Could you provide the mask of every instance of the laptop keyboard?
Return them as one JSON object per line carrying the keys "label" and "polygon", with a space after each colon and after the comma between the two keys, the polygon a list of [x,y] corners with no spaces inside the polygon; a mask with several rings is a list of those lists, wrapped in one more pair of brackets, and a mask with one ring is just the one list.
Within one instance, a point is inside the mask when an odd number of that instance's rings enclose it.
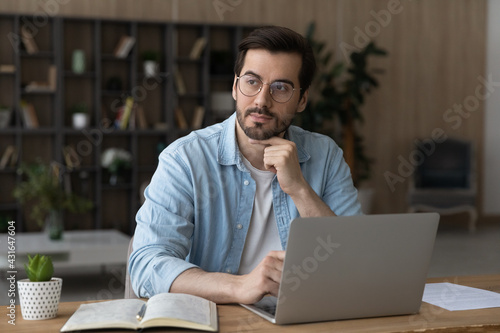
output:
{"label": "laptop keyboard", "polygon": [[277,298],[272,296],[268,296],[266,297],[265,297],[260,301],[254,304],[254,306],[272,315],[273,316],[275,316],[277,304]]}

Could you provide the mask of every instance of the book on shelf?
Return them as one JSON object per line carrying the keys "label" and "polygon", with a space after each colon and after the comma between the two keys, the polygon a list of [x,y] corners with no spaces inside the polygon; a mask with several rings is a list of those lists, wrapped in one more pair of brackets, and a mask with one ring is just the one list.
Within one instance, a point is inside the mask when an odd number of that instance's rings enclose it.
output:
{"label": "book on shelf", "polygon": [[139,129],[147,129],[148,127],[148,125],[144,110],[144,109],[141,104],[137,104],[136,109],[136,122]]}
{"label": "book on shelf", "polygon": [[14,166],[17,162],[17,152],[16,148],[12,145],[9,145],[5,150],[0,160],[0,169],[4,169],[8,166]]}
{"label": "book on shelf", "polygon": [[57,69],[55,65],[50,65],[48,69],[48,86],[52,91],[56,91],[57,87]]}
{"label": "book on shelf", "polygon": [[57,69],[55,65],[50,65],[48,69],[48,80],[46,81],[31,81],[27,86],[26,84],[25,91],[28,92],[55,92],[57,88]]}
{"label": "book on shelf", "polygon": [[23,43],[28,54],[32,54],[36,53],[40,50],[39,49],[34,39],[33,35],[29,29],[25,24],[21,28],[21,39]]}
{"label": "book on shelf", "polygon": [[135,37],[131,36],[127,36],[125,35],[120,38],[120,39],[114,51],[114,55],[119,58],[126,58],[131,50],[135,43]]}
{"label": "book on shelf", "polygon": [[174,71],[175,83],[177,89],[177,93],[180,95],[184,95],[187,92],[184,80],[180,71],[177,66]]}
{"label": "book on shelf", "polygon": [[34,107],[33,104],[22,101],[20,105],[21,107],[21,117],[26,128],[38,128],[39,126],[38,118]]}
{"label": "book on shelf", "polygon": [[190,52],[189,57],[190,59],[195,60],[199,59],[200,58],[203,51],[204,50],[207,43],[207,41],[205,37],[199,37],[194,43]]}
{"label": "book on shelf", "polygon": [[202,127],[204,115],[205,115],[205,108],[202,106],[197,106],[194,111],[194,113],[191,126],[194,129],[199,129]]}
{"label": "book on shelf", "polygon": [[0,73],[15,73],[15,65],[9,64],[0,64]]}
{"label": "book on shelf", "polygon": [[126,129],[128,126],[134,104],[134,99],[130,96],[126,98],[122,116],[121,117],[119,127],[121,129]]}
{"label": "book on shelf", "polygon": [[183,109],[181,107],[177,107],[175,110],[175,116],[179,129],[186,129],[188,128],[188,124],[186,119],[184,113]]}
{"label": "book on shelf", "polygon": [[86,304],[82,304],[66,322],[60,331],[65,332],[95,329],[124,329],[139,330],[150,327],[174,327],[210,331],[218,331],[217,309],[215,303],[200,297],[186,294],[165,293],[155,295],[146,301],[139,299],[123,299]]}

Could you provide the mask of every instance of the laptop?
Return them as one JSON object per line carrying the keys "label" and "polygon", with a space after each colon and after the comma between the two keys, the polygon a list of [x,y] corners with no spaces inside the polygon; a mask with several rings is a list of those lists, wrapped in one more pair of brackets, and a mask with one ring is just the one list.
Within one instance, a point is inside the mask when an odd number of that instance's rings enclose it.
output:
{"label": "laptop", "polygon": [[283,270],[278,297],[267,296],[257,303],[250,305],[240,304],[245,308],[276,324],[287,324],[412,314],[419,312],[440,215],[436,213],[414,213],[406,214],[371,215],[307,218],[297,218],[291,222]]}

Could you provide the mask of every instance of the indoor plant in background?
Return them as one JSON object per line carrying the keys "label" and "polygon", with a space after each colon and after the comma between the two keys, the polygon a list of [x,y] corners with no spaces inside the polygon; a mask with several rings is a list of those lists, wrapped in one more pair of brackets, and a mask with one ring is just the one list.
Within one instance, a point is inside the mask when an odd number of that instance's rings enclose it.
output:
{"label": "indoor plant in background", "polygon": [[144,74],[146,78],[154,77],[158,75],[159,67],[159,62],[160,56],[159,52],[153,50],[149,50],[142,53],[143,66]]}
{"label": "indoor plant in background", "polygon": [[22,203],[32,203],[30,216],[41,225],[45,224],[45,229],[51,240],[61,239],[64,230],[62,216],[63,211],[68,211],[74,213],[83,213],[91,209],[93,205],[91,201],[87,199],[65,190],[62,185],[62,171],[55,162],[48,164],[43,163],[40,159],[31,164],[22,164],[18,172],[25,175],[25,179],[14,189],[13,196]]}
{"label": "indoor plant in background", "polygon": [[87,104],[83,103],[74,104],[71,109],[72,117],[72,124],[73,128],[77,129],[81,129],[85,128],[89,125],[89,121],[90,117],[89,116]]}
{"label": "indoor plant in background", "polygon": [[119,148],[108,148],[102,153],[101,158],[101,166],[107,170],[110,174],[109,183],[111,185],[117,185],[121,181],[122,181],[126,174],[131,168],[132,155],[127,150]]}
{"label": "indoor plant in background", "polygon": [[[373,56],[385,56],[386,52],[376,46],[374,42],[370,42],[366,47],[350,54],[350,61],[347,66],[342,62],[332,62],[332,51],[325,49],[326,43],[315,40],[314,36],[315,24],[310,23],[306,36],[310,43],[316,56],[318,71],[312,85],[312,90],[306,112],[301,113],[298,119],[299,125],[306,129],[331,136],[343,149],[345,159],[350,168],[354,183],[360,194],[360,202],[365,200],[361,197],[365,192],[369,197],[374,190],[365,190],[360,186],[362,181],[369,179],[373,160],[366,155],[362,136],[359,132],[359,125],[364,120],[361,108],[365,100],[365,95],[369,93],[371,89],[378,86],[378,82],[368,70],[368,57]],[[362,204],[365,214],[369,211],[370,203]],[[372,69],[372,73],[380,72],[380,70]]]}
{"label": "indoor plant in background", "polygon": [[28,255],[28,264],[24,265],[28,278],[17,281],[22,315],[25,320],[37,320],[54,318],[57,315],[62,286],[62,278],[53,277],[54,269],[51,257],[43,255],[37,254],[33,257]]}

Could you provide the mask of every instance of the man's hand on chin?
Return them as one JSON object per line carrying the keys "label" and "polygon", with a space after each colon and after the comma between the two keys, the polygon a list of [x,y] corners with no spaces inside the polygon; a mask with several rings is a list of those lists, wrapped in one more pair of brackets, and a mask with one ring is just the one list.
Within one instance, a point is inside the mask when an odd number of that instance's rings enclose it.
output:
{"label": "man's hand on chin", "polygon": [[276,174],[280,185],[284,192],[290,195],[299,191],[305,188],[307,183],[303,177],[298,158],[297,149],[294,142],[278,137],[273,137],[267,140],[255,140],[251,139],[248,141],[252,144],[259,144],[265,146],[264,153],[264,165],[266,169]]}

